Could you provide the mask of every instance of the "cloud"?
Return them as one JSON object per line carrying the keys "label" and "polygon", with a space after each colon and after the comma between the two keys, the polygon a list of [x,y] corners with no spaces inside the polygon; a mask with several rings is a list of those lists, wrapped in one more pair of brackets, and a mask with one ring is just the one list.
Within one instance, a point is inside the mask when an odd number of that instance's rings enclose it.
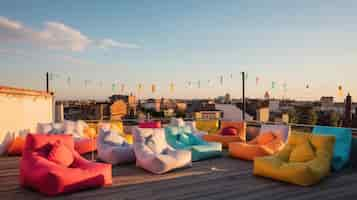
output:
{"label": "cloud", "polygon": [[139,48],[141,47],[135,44],[126,43],[120,42],[115,41],[111,39],[104,39],[102,40],[97,42],[97,44],[100,48],[104,48],[105,49],[113,47],[124,48],[129,48],[134,49]]}
{"label": "cloud", "polygon": [[43,30],[39,31],[34,30],[23,25],[19,22],[0,16],[0,42],[22,42],[31,44],[33,46],[44,46],[51,49],[66,50],[75,52],[82,51],[86,49],[91,46],[96,46],[100,48],[106,48],[139,48],[139,46],[135,44],[123,43],[115,41],[111,39],[95,40],[90,39],[90,38],[74,28],[59,22],[52,22],[50,21],[45,23]]}
{"label": "cloud", "polygon": [[0,27],[3,27],[9,29],[17,30],[22,28],[23,27],[22,24],[16,21],[11,21],[8,19],[4,17],[0,16]]}
{"label": "cloud", "polygon": [[39,41],[43,42],[49,46],[50,48],[59,49],[68,49],[72,51],[82,51],[88,47],[92,42],[89,38],[73,28],[57,22],[47,22],[43,31],[42,31],[37,34]]}

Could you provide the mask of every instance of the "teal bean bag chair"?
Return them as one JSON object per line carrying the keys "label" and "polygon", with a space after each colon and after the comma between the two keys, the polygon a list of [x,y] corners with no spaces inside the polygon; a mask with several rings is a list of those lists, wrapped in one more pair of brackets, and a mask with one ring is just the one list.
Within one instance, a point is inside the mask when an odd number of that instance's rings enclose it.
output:
{"label": "teal bean bag chair", "polygon": [[334,153],[333,157],[332,166],[335,171],[338,171],[344,167],[348,162],[349,161],[352,142],[352,130],[348,128],[329,127],[325,126],[315,126],[313,130],[313,134],[327,135],[331,135],[335,136],[336,140],[334,148]]}
{"label": "teal bean bag chair", "polygon": [[203,140],[198,136],[192,133],[190,127],[186,126],[179,127],[175,126],[170,126],[165,128],[166,139],[169,145],[176,149],[189,150],[192,152],[192,161],[197,161],[222,156],[222,147],[221,143],[211,142],[207,142]]}

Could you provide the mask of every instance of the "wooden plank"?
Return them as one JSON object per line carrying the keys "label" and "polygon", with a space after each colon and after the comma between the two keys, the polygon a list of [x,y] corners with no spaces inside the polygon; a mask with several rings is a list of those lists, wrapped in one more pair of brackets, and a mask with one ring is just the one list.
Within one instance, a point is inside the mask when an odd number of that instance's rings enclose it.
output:
{"label": "wooden plank", "polygon": [[19,161],[19,157],[0,157],[0,199],[99,199],[103,200],[110,199],[202,199],[208,200],[219,199],[237,199],[250,200],[266,198],[271,199],[290,199],[294,200],[307,199],[356,199],[357,195],[357,174],[355,169],[347,169],[339,173],[335,173],[331,176],[320,183],[312,187],[301,187],[264,178],[252,176],[252,162],[237,160],[226,157],[199,162],[195,162],[192,167],[161,175],[154,175],[139,168],[133,164],[113,167],[113,185],[108,187],[84,191],[50,198],[28,189],[21,188],[18,184],[19,170],[18,172]]}

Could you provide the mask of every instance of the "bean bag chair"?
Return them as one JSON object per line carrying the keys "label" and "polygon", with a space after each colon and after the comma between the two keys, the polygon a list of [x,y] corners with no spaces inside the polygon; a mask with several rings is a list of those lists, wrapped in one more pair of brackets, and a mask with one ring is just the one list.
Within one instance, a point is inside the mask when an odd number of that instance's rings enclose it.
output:
{"label": "bean bag chair", "polygon": [[13,143],[14,138],[13,133],[12,135],[9,131],[8,133],[0,133],[0,155],[1,155],[5,154],[8,150],[9,146]]}
{"label": "bean bag chair", "polygon": [[350,161],[353,168],[357,168],[357,136],[353,135],[352,140],[352,146],[350,156]]}
{"label": "bean bag chair", "polygon": [[25,140],[24,136],[20,136],[20,135],[16,137],[11,143],[7,150],[7,154],[11,156],[21,156],[25,145]]}
{"label": "bean bag chair", "polygon": [[247,143],[243,142],[235,142],[229,144],[229,152],[230,156],[237,158],[248,160],[252,160],[256,157],[272,155],[280,150],[284,145],[287,140],[288,136],[290,132],[290,127],[283,125],[262,125],[261,129],[260,129],[257,137]]}
{"label": "bean bag chair", "polygon": [[126,140],[117,133],[113,131],[106,131],[102,129],[99,134],[98,138],[97,139],[97,146],[98,158],[103,161],[114,165],[118,164],[134,162],[135,160],[135,154],[133,149],[131,145],[125,141]]}
{"label": "bean bag chair", "polygon": [[352,142],[352,130],[348,128],[327,127],[325,126],[315,126],[313,130],[313,134],[330,135],[335,136],[336,138],[336,142],[334,147],[334,151],[332,165],[333,169],[337,171],[342,169],[348,162],[350,157],[351,146]]}
{"label": "bean bag chair", "polygon": [[143,122],[139,123],[139,128],[161,128],[161,122],[159,121],[146,121],[148,122]]}
{"label": "bean bag chair", "polygon": [[75,139],[74,142],[74,147],[76,151],[80,154],[85,154],[96,151],[97,150],[96,139],[97,138],[81,138],[79,139]]}
{"label": "bean bag chair", "polygon": [[176,149],[187,150],[191,151],[192,155],[192,161],[197,161],[211,158],[218,157],[222,155],[222,146],[220,143],[212,142],[209,143],[192,133],[190,128],[186,126],[180,126],[182,127],[174,126],[165,127],[166,139],[169,145]]}
{"label": "bean bag chair", "polygon": [[195,123],[197,129],[201,131],[207,132],[209,134],[214,134],[218,131],[219,127],[219,121],[217,120],[196,120]]}
{"label": "bean bag chair", "polygon": [[97,163],[91,162],[81,157],[74,149],[73,137],[69,135],[59,135],[29,134],[26,139],[25,147],[22,158],[20,162],[20,185],[24,187],[28,187],[47,195],[60,195],[58,194],[73,192],[89,188],[100,187],[112,183],[112,170],[110,164]]}
{"label": "bean bag chair", "polygon": [[246,123],[242,121],[240,122],[222,121],[221,124],[221,129],[215,134],[211,134],[205,135],[204,134],[203,139],[208,142],[217,142],[222,143],[223,148],[224,147],[228,147],[228,144],[232,142],[245,142],[246,140]]}
{"label": "bean bag chair", "polygon": [[253,171],[254,175],[262,176],[299,185],[304,186],[309,186],[317,183],[322,179],[330,174],[330,169],[333,153],[335,138],[332,136],[315,135],[306,133],[292,133],[289,137],[288,142],[281,151],[271,156],[257,157],[254,160],[254,169]]}
{"label": "bean bag chair", "polygon": [[60,135],[67,134],[72,135],[75,142],[75,149],[78,153],[83,154],[89,153],[95,151],[96,151],[96,130],[92,127],[91,127],[85,122],[80,120],[75,122],[76,121],[72,121],[66,120],[62,123],[38,123],[37,128],[38,133],[43,134]]}
{"label": "bean bag chair", "polygon": [[142,168],[155,174],[162,174],[175,169],[181,168],[187,166],[191,166],[191,152],[187,150],[176,150],[167,144],[165,137],[165,130],[162,128],[157,128],[153,129],[147,128],[133,128],[134,139],[134,143],[133,145],[136,158],[136,165]]}
{"label": "bean bag chair", "polygon": [[196,122],[194,121],[190,121],[186,122],[181,118],[172,118],[170,121],[170,122],[169,126],[178,127],[189,127],[191,132],[192,133],[200,137],[201,138],[208,133],[204,131],[199,131],[196,127]]}
{"label": "bean bag chair", "polygon": [[233,157],[242,159],[247,160],[254,160],[255,157],[258,157],[272,155],[280,150],[284,145],[284,141],[280,138],[275,134],[275,133],[271,132],[270,133],[266,133],[258,135],[256,138],[246,143],[244,142],[237,142],[229,143],[229,155]]}

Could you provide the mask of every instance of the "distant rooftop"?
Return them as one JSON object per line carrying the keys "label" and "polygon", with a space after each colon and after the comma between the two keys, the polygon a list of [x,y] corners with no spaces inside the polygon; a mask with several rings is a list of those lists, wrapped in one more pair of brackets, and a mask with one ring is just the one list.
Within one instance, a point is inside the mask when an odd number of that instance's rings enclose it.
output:
{"label": "distant rooftop", "polygon": [[51,97],[54,95],[51,93],[47,93],[46,91],[42,91],[29,89],[18,88],[6,86],[0,86],[0,94],[16,95],[25,96],[40,96]]}

